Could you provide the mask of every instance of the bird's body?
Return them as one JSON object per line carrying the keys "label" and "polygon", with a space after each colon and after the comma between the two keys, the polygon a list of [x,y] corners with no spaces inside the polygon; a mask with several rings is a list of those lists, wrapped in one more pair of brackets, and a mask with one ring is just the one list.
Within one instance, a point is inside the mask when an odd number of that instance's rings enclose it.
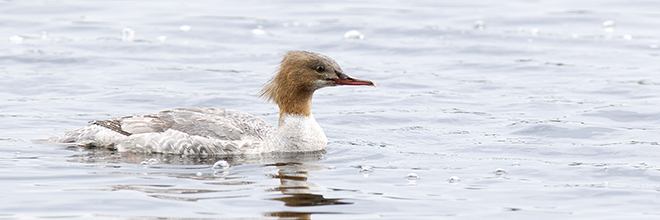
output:
{"label": "bird's body", "polygon": [[354,79],[345,75],[337,63],[329,57],[317,53],[302,51],[293,51],[284,56],[279,72],[265,85],[260,96],[279,105],[280,111],[278,127],[271,126],[263,120],[248,113],[222,108],[183,108],[163,111],[153,114],[123,117],[114,119],[96,120],[82,128],[67,132],[63,136],[51,138],[51,141],[81,146],[110,148],[122,152],[212,155],[235,154],[250,154],[272,152],[296,152],[322,150],[326,147],[327,138],[311,113],[311,100],[314,90],[324,87],[339,85],[376,85],[369,81]]}

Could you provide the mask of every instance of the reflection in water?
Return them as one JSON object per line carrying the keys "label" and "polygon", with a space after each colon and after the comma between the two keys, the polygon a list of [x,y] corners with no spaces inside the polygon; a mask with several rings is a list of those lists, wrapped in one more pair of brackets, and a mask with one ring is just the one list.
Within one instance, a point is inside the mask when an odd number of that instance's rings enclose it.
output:
{"label": "reflection in water", "polygon": [[315,184],[307,181],[309,175],[308,172],[311,171],[326,169],[324,166],[298,163],[287,163],[283,164],[274,164],[270,166],[278,166],[278,175],[271,175],[271,177],[280,179],[280,186],[273,189],[275,191],[281,191],[284,197],[271,199],[276,200],[283,201],[286,206],[311,206],[326,205],[349,204],[352,203],[341,202],[337,199],[325,199],[322,195],[312,194],[311,187],[318,187]]}
{"label": "reflection in water", "polygon": [[[325,151],[286,153],[279,152],[259,154],[237,155],[202,156],[188,155],[158,154],[140,154],[125,152],[120,152],[103,149],[92,149],[90,150],[85,150],[83,154],[74,155],[67,161],[82,163],[95,163],[118,164],[122,163],[139,164],[144,161],[148,161],[154,159],[158,161],[158,164],[179,165],[212,165],[220,160],[227,161],[230,166],[250,164],[280,163],[297,162],[297,163],[322,161]],[[72,150],[79,150],[79,147],[68,147]]]}
{"label": "reflection in water", "polygon": [[[125,153],[100,149],[93,149],[71,157],[69,161],[74,162],[99,165],[115,168],[122,168],[123,164],[137,164],[150,168],[147,173],[113,171],[105,174],[130,175],[156,175],[207,181],[203,184],[215,186],[220,189],[181,189],[173,185],[164,184],[150,185],[128,184],[111,186],[100,190],[115,191],[128,190],[146,193],[150,197],[161,199],[192,202],[210,199],[227,199],[251,197],[255,193],[249,193],[256,187],[244,187],[258,185],[257,182],[241,180],[241,176],[235,175],[246,171],[236,172],[232,168],[216,170],[212,173],[197,172],[197,170],[210,168],[218,161],[226,161],[230,167],[251,164],[264,164],[261,168],[277,168],[277,174],[266,174],[271,178],[280,179],[280,185],[266,191],[281,192],[282,196],[267,198],[267,200],[282,201],[287,207],[300,207],[353,204],[339,200],[326,198],[321,194],[314,194],[312,188],[320,186],[308,181],[309,172],[327,169],[324,165],[305,164],[323,160],[324,151],[297,153],[274,153],[254,155],[208,156],[175,155],[159,154],[143,154]],[[297,212],[286,211],[262,213],[268,217],[273,217],[301,219],[310,219],[312,214],[342,214],[340,213],[314,212]]]}
{"label": "reflection in water", "polygon": [[[320,194],[313,194],[311,187],[317,187],[317,185],[307,181],[309,176],[309,171],[315,171],[325,169],[326,166],[305,164],[303,163],[292,162],[288,163],[281,163],[273,164],[269,165],[278,167],[278,175],[271,175],[271,177],[280,179],[280,186],[273,189],[273,191],[280,191],[285,196],[270,199],[284,202],[285,206],[297,207],[302,206],[340,205],[353,204],[349,202],[341,202],[340,199],[329,199],[325,198]],[[290,218],[294,217],[298,219],[310,219],[312,214],[331,214],[329,213],[290,212],[272,212],[264,214],[267,216],[286,218]]]}

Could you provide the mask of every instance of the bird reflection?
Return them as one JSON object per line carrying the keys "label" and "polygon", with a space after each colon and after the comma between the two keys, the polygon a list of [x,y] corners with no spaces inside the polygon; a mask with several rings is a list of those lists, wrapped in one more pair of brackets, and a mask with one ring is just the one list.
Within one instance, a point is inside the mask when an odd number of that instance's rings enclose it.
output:
{"label": "bird reflection", "polygon": [[[276,198],[271,198],[271,200],[282,201],[285,206],[295,207],[308,206],[337,205],[353,204],[349,202],[343,202],[338,199],[329,199],[320,194],[314,194],[312,188],[319,186],[309,181],[308,182],[309,172],[325,169],[325,166],[300,163],[294,162],[288,163],[278,163],[269,165],[278,167],[278,173],[275,175],[271,175],[271,178],[275,178],[280,179],[280,186],[272,189],[274,191],[279,191],[284,195]],[[271,212],[269,213],[265,213],[266,216],[284,218],[311,219],[311,214],[321,214],[321,213],[301,212]],[[322,213],[324,214],[331,214],[329,213]]]}
{"label": "bird reflection", "polygon": [[271,178],[276,178],[280,179],[280,186],[273,189],[275,191],[281,191],[284,196],[279,198],[271,199],[284,202],[286,206],[309,206],[332,205],[350,204],[352,203],[342,202],[337,199],[327,199],[323,197],[323,195],[312,193],[311,187],[318,187],[317,185],[308,181],[309,171],[321,170],[326,168],[324,166],[299,163],[283,163],[279,164],[274,164],[270,165],[278,167],[278,175],[271,175]]}
{"label": "bird reflection", "polygon": [[311,152],[299,152],[289,153],[279,152],[259,154],[226,155],[212,156],[180,155],[172,154],[144,154],[124,152],[120,152],[104,149],[89,149],[85,150],[74,146],[66,148],[70,150],[81,151],[81,154],[72,155],[68,161],[82,163],[100,163],[117,164],[121,163],[136,164],[152,159],[157,159],[160,164],[179,165],[211,165],[219,160],[223,160],[227,161],[229,165],[234,166],[250,164],[285,163],[290,162],[315,162],[323,160],[324,150]]}
{"label": "bird reflection", "polygon": [[[263,167],[274,167],[278,170],[276,174],[267,174],[270,178],[279,179],[280,185],[266,190],[274,192],[281,192],[281,195],[269,198],[265,200],[282,201],[286,207],[302,207],[353,204],[336,198],[326,198],[313,188],[321,187],[316,184],[308,181],[309,173],[326,169],[325,165],[308,164],[314,162],[322,161],[325,151],[298,153],[277,153],[253,155],[240,155],[209,157],[204,157],[158,154],[141,154],[123,153],[106,150],[88,150],[81,154],[71,156],[69,162],[100,164],[107,167],[121,168],[123,164],[141,164],[145,161],[157,160],[158,164],[149,167],[161,169],[153,170],[149,169],[147,175],[172,176],[178,178],[186,178],[198,180],[213,181],[204,183],[210,185],[217,185],[219,189],[197,191],[196,189],[179,189],[171,185],[123,185],[108,187],[108,191],[129,190],[144,192],[151,197],[162,199],[182,201],[196,201],[204,199],[228,199],[242,197],[250,195],[234,195],[238,191],[252,190],[256,188],[246,188],[242,186],[255,185],[254,181],[241,181],[241,177],[230,170],[219,173],[168,172],[169,169],[194,169],[211,165],[220,160],[224,160],[232,167],[249,164],[264,164]],[[291,219],[310,219],[313,214],[341,214],[339,213],[317,212],[298,212],[284,211],[263,213],[264,216]],[[127,174],[120,171],[111,171],[118,174]]]}

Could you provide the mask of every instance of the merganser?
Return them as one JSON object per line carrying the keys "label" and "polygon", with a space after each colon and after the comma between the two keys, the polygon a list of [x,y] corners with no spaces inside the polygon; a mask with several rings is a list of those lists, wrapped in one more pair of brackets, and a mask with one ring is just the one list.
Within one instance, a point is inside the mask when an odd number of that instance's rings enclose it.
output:
{"label": "merganser", "polygon": [[330,57],[315,52],[299,51],[290,51],[285,55],[277,72],[264,86],[259,95],[267,101],[271,101],[279,106],[279,117],[277,129],[263,120],[248,113],[222,108],[182,108],[144,115],[120,117],[115,119],[95,120],[83,128],[66,132],[63,136],[51,138],[51,142],[73,144],[83,147],[97,147],[113,149],[121,152],[214,155],[239,154],[250,154],[272,152],[295,152],[314,151],[326,149],[327,139],[323,131],[314,118],[311,111],[311,101],[314,91],[324,87],[340,85],[361,85],[376,86],[374,82],[352,78],[345,74],[338,64]]}

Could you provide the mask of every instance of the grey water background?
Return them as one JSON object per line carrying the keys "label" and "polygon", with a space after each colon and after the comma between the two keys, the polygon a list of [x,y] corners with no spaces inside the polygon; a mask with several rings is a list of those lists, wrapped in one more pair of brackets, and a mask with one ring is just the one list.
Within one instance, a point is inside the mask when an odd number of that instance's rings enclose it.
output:
{"label": "grey water background", "polygon": [[[62,218],[67,219],[111,218],[147,219],[156,218],[383,219],[660,219],[660,153],[658,124],[660,120],[660,12],[656,1],[295,1],[0,1],[0,219]],[[276,125],[277,106],[257,100],[257,91],[276,69],[282,55],[288,50],[309,50],[332,56],[350,76],[376,81],[378,87],[341,87],[320,89],[315,95],[313,113],[330,140],[327,152],[212,158],[125,154],[99,150],[86,150],[31,142],[84,126],[90,120],[149,113],[180,107],[223,107],[249,112]],[[213,164],[221,160],[229,162],[230,169],[214,169]]]}

